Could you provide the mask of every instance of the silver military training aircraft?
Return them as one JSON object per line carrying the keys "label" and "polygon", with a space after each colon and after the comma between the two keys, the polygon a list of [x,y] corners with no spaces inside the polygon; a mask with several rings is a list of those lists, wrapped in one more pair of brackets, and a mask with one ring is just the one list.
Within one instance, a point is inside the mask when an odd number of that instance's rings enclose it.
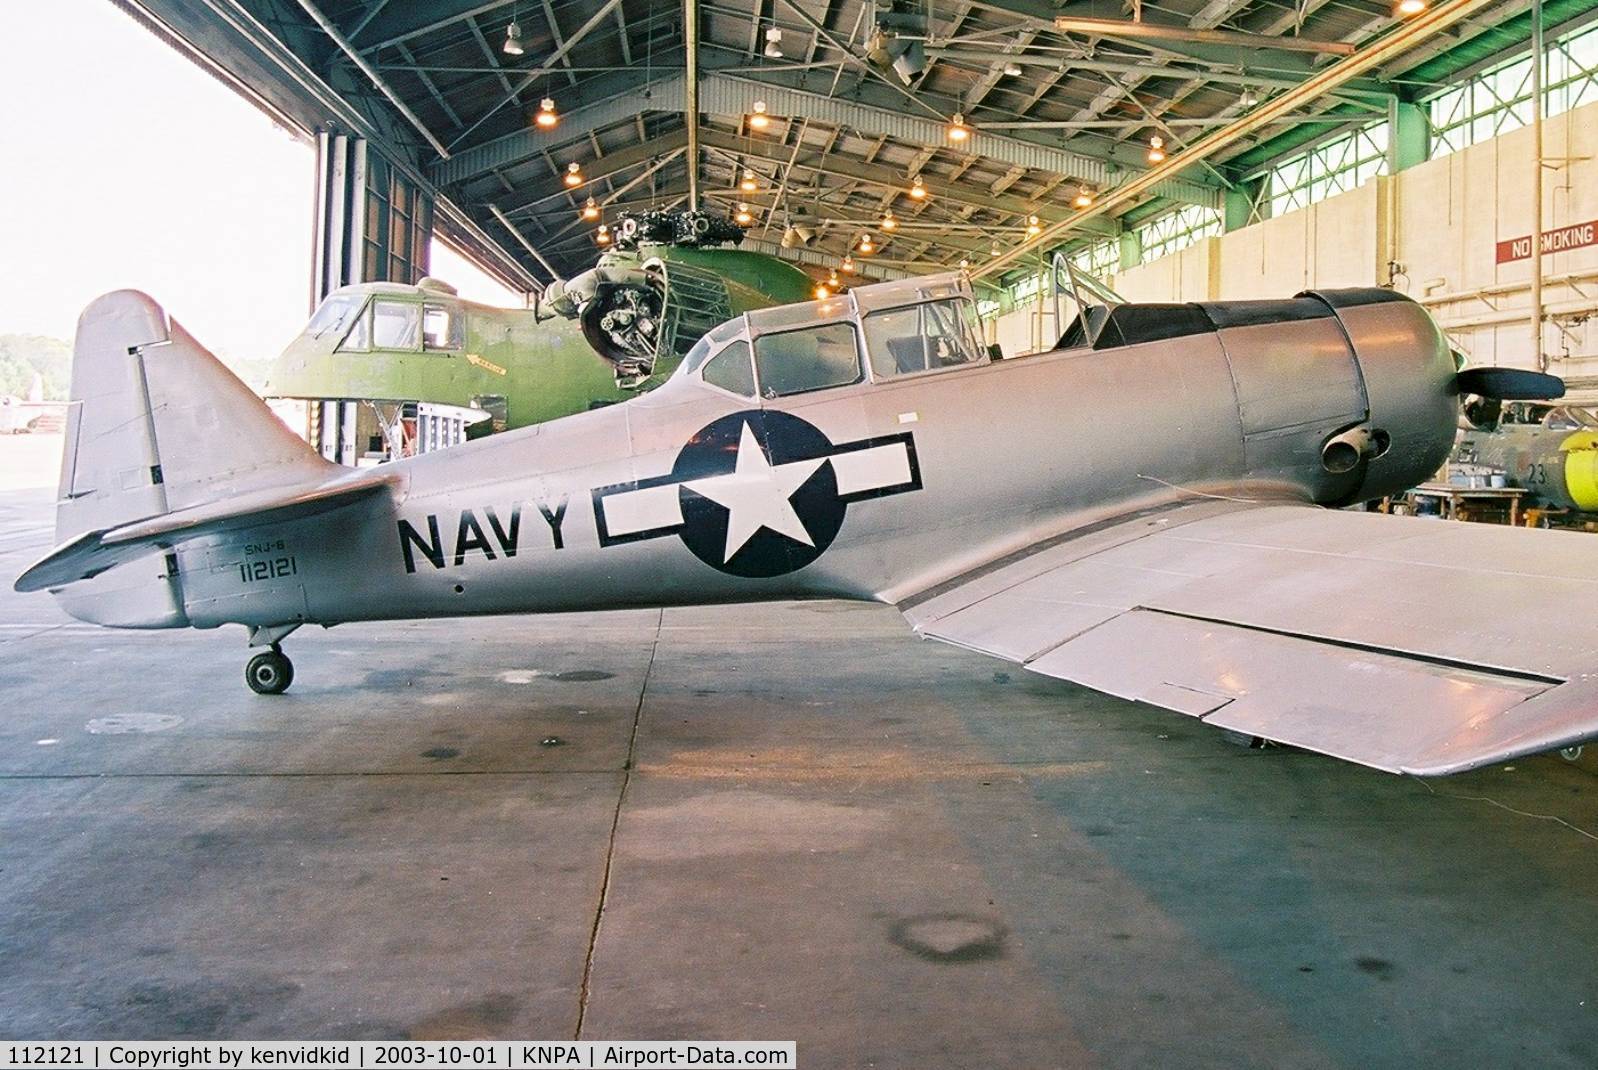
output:
{"label": "silver military training aircraft", "polygon": [[57,519],[58,548],[15,581],[18,591],[50,590],[75,618],[121,628],[247,626],[255,654],[245,676],[257,693],[283,692],[293,673],[279,643],[302,624],[820,598],[893,603],[921,635],[1014,661],[1033,671],[1196,717],[1212,725],[1396,772],[1441,775],[1598,736],[1598,613],[1550,614],[1550,607],[1586,606],[1598,584],[1598,557],[1587,535],[1457,524],[1339,509],[1408,488],[1431,475],[1451,449],[1461,397],[1556,397],[1564,388],[1554,377],[1492,368],[1459,371],[1443,335],[1419,305],[1381,288],[1308,292],[1288,300],[1151,305],[1081,299],[1076,319],[1055,350],[1006,360],[981,345],[969,283],[953,274],[865,286],[826,300],[749,312],[710,331],[663,386],[631,401],[367,470],[325,463],[148,296],[125,290],[96,299],[80,319]]}

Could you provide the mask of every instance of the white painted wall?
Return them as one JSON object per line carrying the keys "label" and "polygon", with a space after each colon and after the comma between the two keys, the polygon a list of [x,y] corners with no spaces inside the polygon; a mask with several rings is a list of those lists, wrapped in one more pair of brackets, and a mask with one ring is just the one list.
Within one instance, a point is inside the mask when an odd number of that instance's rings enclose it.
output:
{"label": "white painted wall", "polygon": [[[1521,129],[1311,206],[1198,244],[1180,252],[1117,274],[1108,282],[1128,298],[1145,301],[1188,301],[1289,296],[1305,288],[1393,284],[1401,291],[1425,303],[1472,364],[1534,365],[1529,309],[1530,259],[1497,266],[1496,243],[1530,233],[1531,130]],[[1598,246],[1545,255],[1543,349],[1554,372],[1566,376],[1579,400],[1598,401],[1598,322]],[[1598,103],[1544,121],[1544,228],[1548,230],[1598,219]],[[1026,350],[1011,343],[1032,338],[1030,307],[1000,317],[997,337],[1007,353]],[[1401,270],[1389,281],[1388,260],[1397,261]]]}

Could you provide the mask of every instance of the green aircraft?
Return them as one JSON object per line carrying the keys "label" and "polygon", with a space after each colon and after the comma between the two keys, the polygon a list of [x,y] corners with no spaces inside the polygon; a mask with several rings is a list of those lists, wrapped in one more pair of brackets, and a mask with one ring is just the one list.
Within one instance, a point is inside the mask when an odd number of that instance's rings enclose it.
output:
{"label": "green aircraft", "polygon": [[623,217],[595,267],[568,280],[557,280],[524,309],[501,309],[464,300],[446,282],[426,277],[414,285],[380,282],[349,285],[331,292],[269,371],[264,395],[303,406],[277,404],[278,413],[330,458],[347,464],[377,463],[628,399],[663,382],[708,329],[752,309],[810,299],[813,283],[802,270],[772,256],[719,245],[742,238],[741,227],[702,213],[652,213]]}

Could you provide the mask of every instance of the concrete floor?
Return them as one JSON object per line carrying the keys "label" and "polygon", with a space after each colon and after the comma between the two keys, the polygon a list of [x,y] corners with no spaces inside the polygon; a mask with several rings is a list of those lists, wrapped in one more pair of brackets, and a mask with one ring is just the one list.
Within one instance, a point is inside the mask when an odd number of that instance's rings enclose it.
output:
{"label": "concrete floor", "polygon": [[0,1007],[4,1037],[797,1039],[803,1067],[1129,1066],[1584,1066],[1598,1065],[1598,840],[1554,819],[1596,830],[1594,760],[1535,759],[1428,786],[1292,751],[1243,751],[1185,718],[1094,694],[911,636],[890,609],[825,604],[337,628],[290,639],[299,679],[286,697],[257,698],[243,686],[241,633],[117,634],[68,621],[47,597],[10,594],[9,581],[49,542],[49,492],[0,492]]}

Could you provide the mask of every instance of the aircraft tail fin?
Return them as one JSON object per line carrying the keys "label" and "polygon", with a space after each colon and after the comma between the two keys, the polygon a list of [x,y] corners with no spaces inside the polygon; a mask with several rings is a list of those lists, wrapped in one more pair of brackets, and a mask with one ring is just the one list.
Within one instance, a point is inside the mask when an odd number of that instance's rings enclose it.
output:
{"label": "aircraft tail fin", "polygon": [[81,535],[268,488],[324,481],[340,471],[285,426],[254,393],[146,294],[126,289],[98,297],[80,316],[74,350],[70,401],[57,510],[56,542],[65,543]]}

